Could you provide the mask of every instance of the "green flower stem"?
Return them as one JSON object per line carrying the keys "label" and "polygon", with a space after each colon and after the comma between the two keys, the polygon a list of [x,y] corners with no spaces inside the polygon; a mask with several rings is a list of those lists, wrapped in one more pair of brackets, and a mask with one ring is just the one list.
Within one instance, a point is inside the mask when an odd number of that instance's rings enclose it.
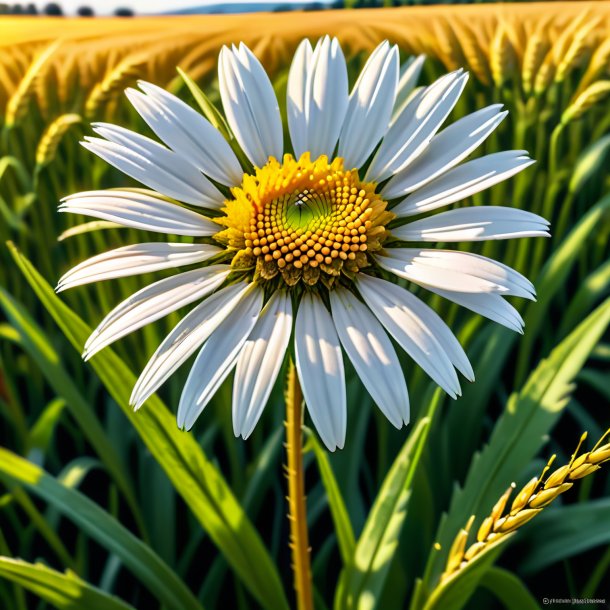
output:
{"label": "green flower stem", "polygon": [[292,564],[294,575],[294,586],[296,594],[298,610],[314,610],[313,601],[309,543],[308,539],[304,472],[303,463],[302,412],[303,396],[294,363],[290,361],[287,379],[287,387],[285,396],[286,408],[286,443],[287,461],[286,474],[288,481],[288,498],[289,510],[288,517],[290,525],[290,544],[292,555]]}

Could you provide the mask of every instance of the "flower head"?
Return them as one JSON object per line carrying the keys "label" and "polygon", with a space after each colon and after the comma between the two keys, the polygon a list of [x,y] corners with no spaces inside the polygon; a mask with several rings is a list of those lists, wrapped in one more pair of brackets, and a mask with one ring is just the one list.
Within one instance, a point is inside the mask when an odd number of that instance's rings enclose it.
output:
{"label": "flower head", "polygon": [[502,296],[534,297],[533,285],[515,270],[479,255],[454,250],[422,248],[420,242],[456,242],[547,235],[548,223],[539,216],[514,208],[485,206],[458,208],[410,221],[410,217],[443,208],[514,175],[532,163],[524,151],[499,152],[462,163],[507,115],[498,104],[474,112],[439,131],[463,91],[468,76],[458,69],[425,88],[413,89],[424,58],[399,66],[398,48],[384,42],[371,54],[350,93],[345,59],[337,40],[324,37],[313,48],[306,39],[298,47],[289,73],[286,108],[290,142],[284,143],[283,121],[273,87],[261,64],[245,45],[222,49],[219,59],[219,86],[225,117],[235,140],[232,144],[205,118],[178,98],[144,81],[126,95],[163,144],[109,123],[93,125],[100,138],[85,138],[84,146],[148,188],[82,192],[66,198],[59,210],[93,216],[144,230],[191,237],[190,243],[146,243],[123,247],[91,258],[72,269],[60,281],[58,290],[90,282],[188,265],[193,268],[145,287],[111,311],[90,337],[84,354],[87,358],[119,338],[187,304],[198,302],[158,347],[139,378],[131,398],[138,409],[187,358],[199,350],[183,390],[178,410],[178,425],[189,429],[233,368],[233,420],[235,435],[248,438],[260,417],[292,340],[297,370],[310,416],[329,450],[344,445],[346,425],[344,352],[375,402],[395,427],[409,422],[409,400],[405,379],[390,337],[416,361],[437,384],[453,397],[461,394],[457,371],[472,381],[474,375],[467,357],[443,319],[413,293],[390,280],[401,277],[520,332],[523,324],[518,313]]}

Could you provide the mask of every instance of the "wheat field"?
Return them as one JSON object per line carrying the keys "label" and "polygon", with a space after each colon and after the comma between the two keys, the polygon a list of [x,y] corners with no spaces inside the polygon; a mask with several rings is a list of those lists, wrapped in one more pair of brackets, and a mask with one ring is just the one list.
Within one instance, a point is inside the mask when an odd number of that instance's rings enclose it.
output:
{"label": "wheat field", "polygon": [[94,121],[110,121],[145,133],[145,124],[128,104],[123,91],[141,79],[160,85],[211,117],[220,103],[216,61],[221,45],[245,41],[269,71],[283,112],[291,57],[303,37],[337,36],[344,47],[352,83],[368,53],[384,38],[399,45],[401,60],[426,55],[420,84],[428,84],[447,71],[464,68],[472,78],[452,115],[457,118],[489,103],[504,103],[510,116],[487,141],[479,154],[504,149],[527,149],[537,162],[515,178],[469,198],[468,204],[512,205],[550,219],[552,239],[468,244],[471,251],[500,260],[528,276],[537,287],[537,302],[514,302],[525,322],[525,335],[515,334],[447,301],[414,288],[450,325],[472,361],[477,380],[454,402],[404,357],[401,361],[411,394],[411,424],[400,432],[387,425],[351,370],[348,374],[348,441],[343,451],[327,453],[305,419],[305,477],[313,595],[315,609],[446,610],[477,608],[535,609],[559,599],[594,600],[598,609],[610,604],[610,444],[604,432],[610,427],[610,1],[433,6],[223,16],[115,19],[0,17],[0,607],[10,610],[61,608],[80,610],[259,608],[270,610],[298,607],[291,566],[282,387],[276,387],[258,428],[247,442],[233,437],[228,380],[191,433],[177,430],[174,412],[185,376],[176,376],[136,414],[127,403],[136,375],[179,316],[174,312],[83,363],[80,354],[89,332],[112,306],[164,273],[124,278],[57,295],[52,288],[65,271],[88,256],[142,239],[138,232],[107,221],[57,214],[58,202],[69,193],[125,185],[124,177],[78,145]]}

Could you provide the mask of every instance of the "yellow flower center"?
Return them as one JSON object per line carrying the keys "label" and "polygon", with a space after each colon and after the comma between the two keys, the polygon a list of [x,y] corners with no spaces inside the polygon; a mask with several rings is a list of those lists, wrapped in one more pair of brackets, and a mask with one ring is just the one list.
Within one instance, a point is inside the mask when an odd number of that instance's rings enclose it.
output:
{"label": "yellow flower center", "polygon": [[342,158],[335,158],[331,163],[325,155],[312,162],[308,152],[297,161],[290,155],[285,155],[282,165],[272,157],[263,168],[256,168],[254,175],[246,175],[241,186],[232,189],[233,199],[227,201],[223,209],[225,216],[216,220],[226,228],[214,237],[235,252],[232,264],[236,270],[252,270],[255,279],[268,281],[280,277],[291,287],[301,281],[314,286],[319,280],[329,287],[342,273],[349,275],[369,265],[368,256],[379,249],[388,233],[385,226],[395,216],[386,210],[386,203],[375,192],[375,184],[360,181],[356,170],[344,170]]}

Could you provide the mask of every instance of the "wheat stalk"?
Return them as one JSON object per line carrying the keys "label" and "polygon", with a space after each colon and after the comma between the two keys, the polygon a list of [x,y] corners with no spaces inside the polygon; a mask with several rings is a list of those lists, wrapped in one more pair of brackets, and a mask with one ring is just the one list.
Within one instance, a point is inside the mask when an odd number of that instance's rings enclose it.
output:
{"label": "wheat stalk", "polygon": [[471,516],[467,524],[457,535],[450,549],[445,569],[441,577],[441,582],[454,575],[493,543],[511,534],[537,515],[560,495],[571,488],[574,482],[587,476],[598,470],[604,462],[610,460],[610,443],[601,444],[609,433],[610,428],[599,440],[592,450],[577,457],[578,452],[587,435],[585,431],[569,463],[556,469],[543,481],[557,457],[553,455],[539,476],[533,478],[516,494],[509,511],[505,513],[506,506],[516,486],[513,482],[496,503],[489,516],[484,519],[477,532],[476,541],[467,547],[469,535],[475,517]]}

